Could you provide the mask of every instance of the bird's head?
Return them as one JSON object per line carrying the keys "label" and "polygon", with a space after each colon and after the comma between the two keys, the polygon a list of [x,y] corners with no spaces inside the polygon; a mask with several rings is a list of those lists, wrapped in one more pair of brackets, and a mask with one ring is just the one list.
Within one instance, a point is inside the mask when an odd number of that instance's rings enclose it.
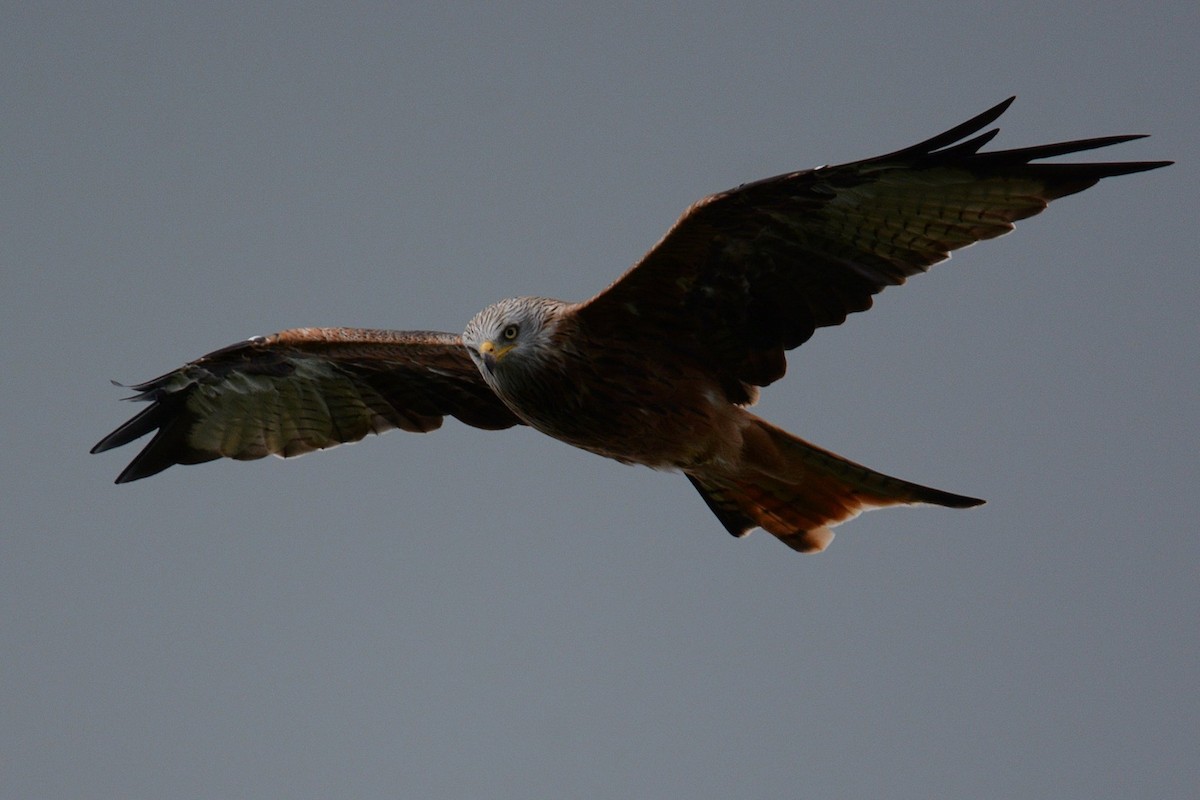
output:
{"label": "bird's head", "polygon": [[468,324],[462,336],[462,340],[476,365],[486,377],[490,378],[502,373],[530,367],[552,347],[551,337],[561,318],[560,312],[568,304],[545,298],[521,297],[504,300],[487,307],[476,315]]}

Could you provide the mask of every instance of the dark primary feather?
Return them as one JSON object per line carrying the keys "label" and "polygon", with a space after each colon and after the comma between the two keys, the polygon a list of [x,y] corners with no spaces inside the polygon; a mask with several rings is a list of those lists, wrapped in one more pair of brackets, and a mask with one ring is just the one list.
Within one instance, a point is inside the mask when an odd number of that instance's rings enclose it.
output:
{"label": "dark primary feather", "polygon": [[866,160],[779,175],[711,196],[693,205],[638,264],[579,310],[580,322],[598,333],[642,338],[649,347],[665,348],[708,366],[721,380],[730,399],[741,403],[753,399],[752,386],[765,386],[783,376],[786,366],[784,352],[805,342],[818,327],[841,324],[849,313],[869,309],[874,295],[948,257],[952,250],[1011,231],[1014,222],[1041,212],[1051,200],[1086,189],[1103,178],[1154,169],[1171,161],[1075,164],[1030,162],[1125,142],[1141,136],[1114,136],[992,152],[978,152],[999,130],[971,136],[995,120],[1012,103],[1012,98],[966,122],[914,146]]}
{"label": "dark primary feather", "polygon": [[170,373],[130,388],[138,392],[132,399],[151,402],[147,408],[96,444],[93,453],[119,447],[154,431],[154,437],[117,478],[119,484],[153,475],[175,464],[195,464],[220,458],[255,459],[269,455],[292,456],[362,439],[366,435],[396,428],[420,433],[439,428],[445,416],[454,416],[466,424],[487,429],[503,429],[520,423],[486,385],[456,334],[421,331],[407,332],[338,328],[307,328],[253,339],[215,351]]}

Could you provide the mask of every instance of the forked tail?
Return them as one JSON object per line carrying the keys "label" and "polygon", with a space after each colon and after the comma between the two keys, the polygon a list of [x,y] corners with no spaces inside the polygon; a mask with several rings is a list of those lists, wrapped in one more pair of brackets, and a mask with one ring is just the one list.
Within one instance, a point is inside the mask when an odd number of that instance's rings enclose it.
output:
{"label": "forked tail", "polygon": [[867,510],[896,505],[931,504],[963,509],[983,504],[983,500],[942,491],[885,475],[808,443],[750,414],[741,466],[728,474],[711,468],[686,474],[729,533],[740,537],[759,526],[795,550],[806,553],[823,551],[833,539],[833,527]]}

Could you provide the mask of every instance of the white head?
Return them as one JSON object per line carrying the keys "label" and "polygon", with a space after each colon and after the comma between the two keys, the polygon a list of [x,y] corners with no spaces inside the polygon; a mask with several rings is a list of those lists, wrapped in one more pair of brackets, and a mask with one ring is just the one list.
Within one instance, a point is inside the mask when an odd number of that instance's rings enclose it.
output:
{"label": "white head", "polygon": [[568,305],[552,298],[520,297],[503,300],[480,311],[468,324],[462,336],[463,342],[476,365],[490,383],[504,373],[513,374],[534,369],[546,359],[552,348],[552,335],[557,328],[560,317],[559,312]]}

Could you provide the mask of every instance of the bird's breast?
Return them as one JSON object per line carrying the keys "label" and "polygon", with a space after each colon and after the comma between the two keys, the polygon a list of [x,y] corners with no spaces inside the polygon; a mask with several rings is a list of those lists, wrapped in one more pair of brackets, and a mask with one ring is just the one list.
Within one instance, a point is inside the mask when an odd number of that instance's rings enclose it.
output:
{"label": "bird's breast", "polygon": [[681,468],[711,456],[724,419],[736,411],[713,380],[702,372],[678,363],[648,362],[646,358],[609,349],[581,354],[558,353],[556,358],[543,360],[537,370],[511,371],[500,368],[491,376],[498,395],[523,421],[543,433],[580,448],[627,463],[636,463],[658,468]]}

